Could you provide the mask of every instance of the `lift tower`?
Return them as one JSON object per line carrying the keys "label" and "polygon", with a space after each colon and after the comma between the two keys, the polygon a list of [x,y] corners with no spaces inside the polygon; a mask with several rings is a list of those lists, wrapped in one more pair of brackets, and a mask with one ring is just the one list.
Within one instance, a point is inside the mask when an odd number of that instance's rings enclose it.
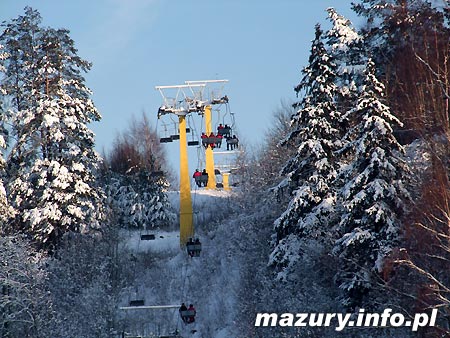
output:
{"label": "lift tower", "polygon": [[[198,111],[195,100],[188,95],[195,88],[205,87],[205,84],[198,84],[188,85],[163,86],[156,86],[155,89],[159,91],[163,98],[163,103],[158,110],[158,118],[166,114],[175,114],[178,118],[178,122],[180,150],[180,247],[185,248],[189,238],[193,237],[194,233],[193,212],[188,161],[187,141],[186,130],[186,116],[191,113]],[[171,97],[167,96],[166,92],[175,92],[175,96]]]}
{"label": "lift tower", "polygon": [[[205,128],[206,136],[213,132],[212,125],[212,105],[223,104],[228,103],[228,97],[222,95],[223,87],[217,87],[217,85],[222,86],[229,81],[227,80],[203,80],[199,81],[185,81],[186,84],[191,87],[191,91],[196,102],[195,105],[199,110],[203,112],[205,121]],[[205,150],[205,154],[206,170],[208,174],[208,178],[207,189],[216,189],[216,183],[214,159],[214,153],[212,148],[208,146]],[[208,90],[208,93],[204,93],[205,86]],[[199,90],[194,90],[197,86]]]}

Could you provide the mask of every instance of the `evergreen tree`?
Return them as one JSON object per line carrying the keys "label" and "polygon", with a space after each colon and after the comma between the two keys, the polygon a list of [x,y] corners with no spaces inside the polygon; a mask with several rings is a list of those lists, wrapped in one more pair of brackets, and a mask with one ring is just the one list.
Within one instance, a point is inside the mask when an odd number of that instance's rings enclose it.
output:
{"label": "evergreen tree", "polygon": [[[336,84],[339,88],[337,102],[340,111],[345,111],[354,105],[358,96],[359,87],[364,77],[364,69],[366,62],[363,49],[363,38],[352,26],[350,21],[336,12],[334,8],[327,8],[328,17],[332,24],[331,28],[327,33],[327,45],[336,65]],[[342,121],[344,130],[350,121]]]}
{"label": "evergreen tree", "polygon": [[[86,125],[101,118],[90,97],[91,92],[84,83],[84,79],[80,74],[90,69],[90,64],[77,56],[73,41],[66,30],[57,30],[39,27],[40,19],[39,13],[28,8],[24,17],[11,21],[1,38],[7,42],[6,49],[9,54],[19,56],[6,63],[7,75],[6,88],[7,94],[16,102],[13,120],[13,133],[17,141],[13,146],[10,154],[8,172],[8,187],[12,205],[17,209],[18,215],[10,231],[21,230],[30,235],[42,246],[47,248],[57,244],[62,235],[68,231],[85,232],[98,227],[101,219],[101,192],[94,187],[94,174],[99,158],[94,149],[94,134]],[[21,47],[11,43],[10,32],[22,32],[24,37],[33,37],[22,40],[33,45],[32,54],[18,53],[16,49]],[[11,85],[9,79],[20,79],[25,83],[21,88]],[[28,68],[34,69],[30,75]],[[16,64],[24,67],[15,68]]]}
{"label": "evergreen tree", "polygon": [[156,131],[152,129],[147,118],[144,114],[140,121],[133,120],[128,130],[117,137],[110,153],[105,160],[104,169],[105,184],[109,203],[117,217],[121,226],[135,228],[143,228],[164,226],[173,221],[175,217],[171,208],[166,192],[169,185],[166,176],[166,171],[161,170],[165,167],[165,155],[160,146]]}
{"label": "evergreen tree", "polygon": [[282,143],[297,147],[297,152],[287,163],[282,170],[282,174],[286,174],[288,183],[293,190],[293,195],[287,209],[275,222],[275,228],[277,235],[277,244],[271,258],[273,263],[284,269],[293,265],[300,254],[300,242],[302,238],[323,238],[327,229],[326,224],[335,202],[334,194],[331,185],[336,176],[336,166],[333,153],[339,146],[339,136],[338,123],[340,115],[336,108],[335,101],[337,93],[337,86],[335,85],[336,69],[334,62],[328,53],[323,42],[323,33],[319,25],[316,25],[315,34],[309,59],[309,65],[302,70],[303,77],[299,85],[295,88],[295,92],[304,94],[302,100],[294,105],[299,110],[293,115],[291,123],[292,130]]}
{"label": "evergreen tree", "polygon": [[32,107],[35,100],[33,94],[33,90],[38,86],[37,81],[37,63],[39,47],[39,41],[42,30],[40,26],[42,19],[39,12],[29,7],[25,7],[25,14],[2,24],[5,28],[0,36],[0,44],[3,44],[8,57],[1,62],[5,68],[2,80],[2,86],[8,99],[3,104],[3,108],[10,108],[16,112]]}
{"label": "evergreen tree", "polygon": [[375,76],[375,67],[373,62],[369,60],[366,71],[366,76],[361,95],[355,108],[347,114],[353,115],[360,122],[352,129],[354,138],[350,145],[354,152],[353,162],[348,166],[343,174],[346,183],[340,192],[344,213],[338,229],[340,236],[335,245],[334,252],[339,255],[341,271],[337,275],[336,279],[344,294],[344,305],[351,307],[365,305],[366,295],[374,285],[375,280],[374,276],[382,270],[384,259],[398,242],[400,234],[400,218],[404,210],[404,200],[408,198],[408,193],[403,185],[408,173],[405,163],[400,156],[401,147],[396,140],[392,133],[392,126],[401,125],[400,121],[391,113],[389,107],[383,103],[384,87]]}
{"label": "evergreen tree", "polygon": [[166,226],[174,220],[175,216],[172,211],[167,197],[165,189],[168,185],[164,177],[155,177],[148,171],[142,169],[135,173],[125,174],[121,174],[110,172],[106,191],[109,203],[117,216],[121,226],[125,227],[142,229],[152,227]]}
{"label": "evergreen tree", "polygon": [[[2,233],[3,228],[8,219],[12,216],[13,210],[9,205],[7,199],[6,192],[3,181],[5,165],[6,163],[3,157],[3,151],[7,145],[7,130],[4,125],[7,119],[7,112],[1,109],[1,105],[0,106],[0,233]],[[3,47],[0,43],[0,74],[4,74],[5,70],[3,63],[8,57],[6,53],[2,51]],[[2,87],[0,82],[0,99],[6,92]]]}

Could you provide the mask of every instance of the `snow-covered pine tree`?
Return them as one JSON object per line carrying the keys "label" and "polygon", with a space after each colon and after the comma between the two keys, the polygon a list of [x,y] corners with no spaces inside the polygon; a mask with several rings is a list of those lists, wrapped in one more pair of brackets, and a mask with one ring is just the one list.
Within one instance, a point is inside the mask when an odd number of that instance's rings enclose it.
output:
{"label": "snow-covered pine tree", "polygon": [[[10,154],[8,172],[8,187],[11,203],[18,211],[16,219],[12,224],[12,231],[20,230],[28,234],[41,246],[47,248],[56,245],[63,234],[69,231],[85,232],[98,227],[102,216],[101,198],[102,192],[94,187],[94,174],[99,158],[94,149],[94,134],[86,125],[101,118],[90,97],[91,92],[84,83],[84,79],[80,74],[90,69],[90,64],[79,57],[67,30],[45,29],[33,26],[33,32],[27,32],[34,37],[34,56],[20,55],[18,59],[6,64],[7,71],[14,77],[31,82],[30,86],[24,86],[24,97],[33,98],[15,106],[12,131],[17,141],[13,146]],[[15,22],[15,30],[26,32],[29,27],[28,22],[32,20],[40,22],[40,14],[30,9],[24,14],[34,17]],[[25,64],[31,62],[34,72],[31,79],[25,79],[24,69],[18,68],[14,74],[14,66],[17,62]],[[14,86],[9,92],[7,87],[7,94],[16,99],[21,95]],[[6,48],[9,54],[16,53],[15,48],[21,48],[13,44]],[[9,36],[6,30],[2,38]]]}
{"label": "snow-covered pine tree", "polygon": [[336,67],[323,42],[324,36],[319,24],[315,26],[315,38],[312,43],[309,65],[302,70],[303,77],[299,85],[295,89],[298,95],[303,92],[303,99],[294,105],[298,110],[292,117],[292,130],[282,142],[284,145],[297,147],[297,152],[286,164],[282,170],[293,191],[293,195],[287,209],[275,222],[275,228],[277,236],[277,244],[271,256],[271,263],[282,269],[279,278],[283,278],[290,268],[294,265],[300,254],[300,243],[303,238],[323,238],[328,229],[327,225],[329,216],[334,205],[335,199],[331,185],[336,176],[336,166],[333,153],[340,145],[339,138],[340,132],[338,128],[340,115],[336,108],[335,101],[337,93],[337,86],[335,85]]}
{"label": "snow-covered pine tree", "polygon": [[376,78],[374,63],[369,59],[365,72],[366,76],[360,97],[355,108],[350,112],[359,122],[353,129],[354,139],[350,145],[354,151],[354,159],[343,174],[346,183],[340,192],[344,212],[338,230],[341,235],[335,244],[334,251],[341,261],[336,279],[343,294],[343,304],[351,308],[356,306],[369,305],[365,297],[376,282],[375,275],[382,271],[384,259],[398,242],[400,234],[400,225],[399,220],[404,210],[404,203],[409,195],[405,187],[405,181],[408,176],[408,169],[401,157],[402,148],[398,143],[392,133],[392,126],[402,124],[391,112],[388,106],[383,103],[384,87]]}
{"label": "snow-covered pine tree", "polygon": [[10,108],[15,111],[19,111],[29,108],[34,101],[33,90],[37,85],[36,80],[37,71],[36,64],[39,40],[41,32],[40,26],[42,19],[39,12],[29,7],[25,7],[25,14],[1,25],[5,27],[0,37],[0,44],[3,44],[8,58],[2,61],[4,68],[4,75],[1,80],[7,99],[2,103],[6,111]]}

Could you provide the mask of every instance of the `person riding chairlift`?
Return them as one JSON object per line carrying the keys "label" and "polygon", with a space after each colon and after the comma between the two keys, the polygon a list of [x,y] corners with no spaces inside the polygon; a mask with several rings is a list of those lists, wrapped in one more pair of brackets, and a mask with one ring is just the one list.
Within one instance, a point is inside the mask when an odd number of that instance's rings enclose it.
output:
{"label": "person riding chairlift", "polygon": [[182,304],[179,309],[179,312],[182,319],[184,323],[188,323],[188,316],[184,316],[183,313],[183,312],[188,311],[188,309],[185,304],[186,303],[182,303]]}
{"label": "person riding chairlift", "polygon": [[226,138],[227,144],[227,150],[233,150],[237,148],[238,148],[239,144],[239,140],[236,136],[236,135],[231,136],[233,137],[228,137]]}
{"label": "person riding chairlift", "polygon": [[208,145],[208,138],[207,136],[203,131],[201,135],[202,144],[206,149]]}
{"label": "person riding chairlift", "polygon": [[208,174],[206,170],[207,169],[203,169],[202,173],[201,174],[202,176],[201,183],[205,184],[204,185],[204,187],[206,187],[208,182]]}
{"label": "person riding chairlift", "polygon": [[216,145],[218,148],[222,148],[221,147],[223,136],[221,134],[217,134],[216,137]]}
{"label": "person riding chairlift", "polygon": [[215,147],[215,142],[214,144],[216,137],[212,131],[208,136],[209,140],[209,147],[210,145],[211,149],[214,149]]}
{"label": "person riding chairlift", "polygon": [[193,175],[194,180],[198,187],[201,187],[201,179],[200,179],[202,175],[202,173],[197,169],[196,169]]}
{"label": "person riding chairlift", "polygon": [[222,129],[222,133],[221,131],[223,137],[231,137],[231,127],[226,124],[225,124],[224,128]]}
{"label": "person riding chairlift", "polygon": [[191,323],[195,322],[196,309],[194,308],[193,304],[190,304],[189,309],[188,307],[187,311],[193,311],[193,315],[191,315],[187,316],[187,323]]}

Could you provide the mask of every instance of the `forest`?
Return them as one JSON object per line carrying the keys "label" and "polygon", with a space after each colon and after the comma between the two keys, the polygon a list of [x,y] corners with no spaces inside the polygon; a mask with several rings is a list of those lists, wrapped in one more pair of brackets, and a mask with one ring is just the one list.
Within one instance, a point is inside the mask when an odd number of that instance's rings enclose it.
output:
{"label": "forest", "polygon": [[[351,7],[363,23],[357,27],[331,7],[325,13],[331,28],[325,30],[318,23],[310,43],[308,65],[299,65],[295,102],[282,104],[273,113],[271,126],[265,134],[266,143],[238,157],[238,185],[233,191],[234,203],[222,203],[219,211],[204,209],[200,234],[210,253],[190,266],[203,272],[189,281],[200,284],[192,296],[210,316],[199,317],[197,329],[188,336],[205,337],[450,337],[450,4],[431,0],[356,0]],[[131,284],[144,284],[155,293],[182,303],[171,291],[177,282],[165,283],[181,256],[170,259],[162,254],[135,255],[121,251],[124,231],[176,231],[178,214],[170,199],[177,188],[157,132],[146,115],[136,118],[113,140],[109,151],[99,154],[95,149],[95,137],[88,124],[102,119],[84,77],[93,65],[80,57],[68,30],[43,27],[41,14],[29,6],[16,18],[2,23],[0,35],[0,288],[0,338],[24,338],[125,337],[124,318],[118,309]],[[381,312],[388,307],[410,319],[417,313],[437,312],[436,323],[413,332],[410,327],[353,327],[338,333],[334,327],[255,327],[256,313],[336,313]],[[148,268],[147,275],[135,276],[129,258]],[[220,312],[225,303],[228,311]]]}

